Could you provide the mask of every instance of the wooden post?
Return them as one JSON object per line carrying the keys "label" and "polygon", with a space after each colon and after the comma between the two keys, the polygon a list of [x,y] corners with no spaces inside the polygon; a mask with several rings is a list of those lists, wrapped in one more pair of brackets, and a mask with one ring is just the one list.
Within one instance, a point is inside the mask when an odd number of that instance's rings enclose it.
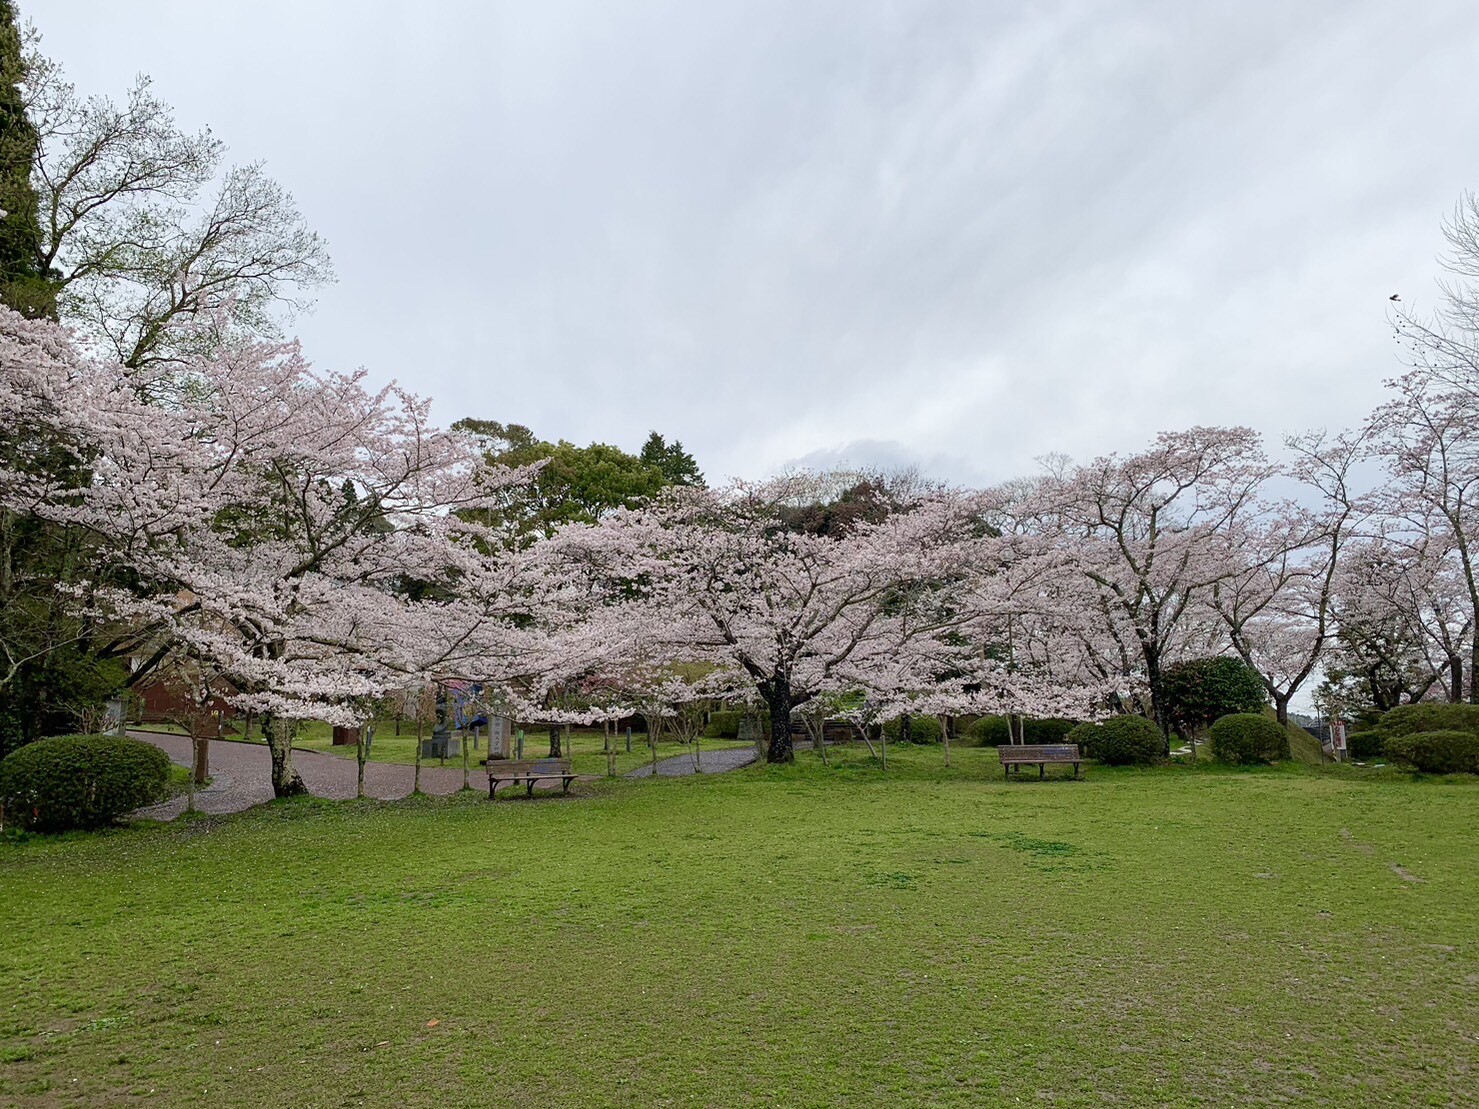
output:
{"label": "wooden post", "polygon": [[416,717],[417,725],[413,785],[413,795],[420,793],[420,782],[425,709],[425,697],[423,692],[418,699]]}
{"label": "wooden post", "polygon": [[195,757],[198,751],[198,743],[195,738],[196,727],[192,718],[189,728],[189,739],[192,757],[191,771],[187,776],[187,805],[186,812],[194,813],[195,809],[195,776],[194,769]]}
{"label": "wooden post", "polygon": [[516,757],[519,761],[524,759],[524,752],[525,734],[523,729],[516,729]]}
{"label": "wooden post", "polygon": [[606,753],[607,761],[607,778],[615,778],[617,775],[617,752],[609,747]]}
{"label": "wooden post", "polygon": [[356,730],[357,739],[356,748],[357,774],[357,799],[363,799],[365,795],[364,790],[365,765],[367,756],[366,729],[362,726]]}
{"label": "wooden post", "polygon": [[438,685],[436,692],[434,706],[434,718],[432,734],[434,741],[439,740],[439,763],[441,767],[445,767],[446,749],[450,731],[447,718],[447,701],[445,689]]}
{"label": "wooden post", "polygon": [[626,729],[626,754],[632,754],[632,729],[629,724]]}

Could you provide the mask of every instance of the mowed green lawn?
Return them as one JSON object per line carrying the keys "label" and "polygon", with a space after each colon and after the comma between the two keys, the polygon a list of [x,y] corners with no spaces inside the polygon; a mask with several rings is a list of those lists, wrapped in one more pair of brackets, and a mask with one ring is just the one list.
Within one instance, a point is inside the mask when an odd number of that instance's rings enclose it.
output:
{"label": "mowed green lawn", "polygon": [[1112,1104],[1473,1104],[1479,1085],[1479,783],[1343,769],[1090,771],[1086,781],[1001,782],[993,753],[958,749],[947,773],[939,749],[893,751],[887,777],[848,752],[827,771],[807,752],[795,768],[757,768],[714,778],[587,785],[585,798],[279,804],[246,815],[0,846],[0,1105],[125,1104],[264,1106]]}

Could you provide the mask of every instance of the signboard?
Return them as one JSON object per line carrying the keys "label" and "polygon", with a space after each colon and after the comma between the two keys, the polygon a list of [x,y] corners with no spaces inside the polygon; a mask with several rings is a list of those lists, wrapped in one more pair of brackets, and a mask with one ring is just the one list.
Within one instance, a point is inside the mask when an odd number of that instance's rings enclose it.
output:
{"label": "signboard", "polygon": [[1343,752],[1347,749],[1346,740],[1346,727],[1344,721],[1336,719],[1331,721],[1330,726],[1332,746],[1336,752]]}

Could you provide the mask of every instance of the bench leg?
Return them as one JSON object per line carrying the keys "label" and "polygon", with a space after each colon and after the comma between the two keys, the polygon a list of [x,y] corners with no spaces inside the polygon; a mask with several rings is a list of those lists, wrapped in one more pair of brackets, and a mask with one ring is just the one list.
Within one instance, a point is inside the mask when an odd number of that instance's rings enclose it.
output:
{"label": "bench leg", "polygon": [[1009,780],[1010,774],[1010,764],[1005,764],[1004,762],[1003,766],[1004,776],[1004,780]]}
{"label": "bench leg", "polygon": [[1045,764],[1039,763],[1040,779],[1042,781],[1045,777]]}
{"label": "bench leg", "polygon": [[533,779],[531,779],[526,782],[527,792],[527,797],[532,798],[532,793],[535,783]]}
{"label": "bench leg", "polygon": [[496,794],[497,780],[491,777],[489,779],[489,799],[491,801],[496,799]]}
{"label": "bench leg", "polygon": [[1079,779],[1080,775],[1080,765],[1077,761],[1073,764],[1074,768],[1074,776],[1075,780]]}
{"label": "bench leg", "polygon": [[568,777],[563,779],[563,792],[568,795],[572,779]]}

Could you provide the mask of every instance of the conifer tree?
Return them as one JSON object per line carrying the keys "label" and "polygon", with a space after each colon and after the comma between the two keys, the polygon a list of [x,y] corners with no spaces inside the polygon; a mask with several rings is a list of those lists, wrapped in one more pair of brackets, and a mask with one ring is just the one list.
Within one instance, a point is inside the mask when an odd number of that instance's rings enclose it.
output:
{"label": "conifer tree", "polygon": [[56,316],[56,293],[39,266],[38,199],[31,177],[37,156],[38,136],[35,126],[27,116],[25,99],[20,86],[26,78],[21,40],[14,0],[0,0],[0,211],[0,301],[28,317]]}

